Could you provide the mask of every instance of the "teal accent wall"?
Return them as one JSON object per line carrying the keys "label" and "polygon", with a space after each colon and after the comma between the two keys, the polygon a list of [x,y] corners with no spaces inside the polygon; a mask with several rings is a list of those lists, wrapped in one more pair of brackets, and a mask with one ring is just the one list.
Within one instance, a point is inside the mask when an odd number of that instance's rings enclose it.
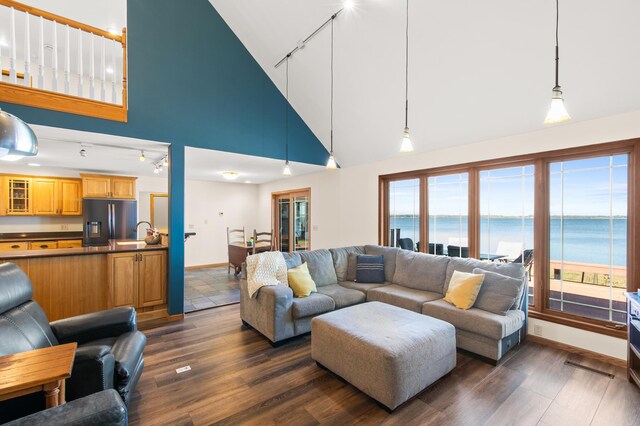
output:
{"label": "teal accent wall", "polygon": [[[184,231],[184,206],[185,146],[205,148],[284,160],[285,112],[286,100],[266,74],[207,0],[128,0],[128,21],[127,26],[129,119],[126,124],[0,102],[0,108],[21,118],[28,123],[166,142],[171,143],[170,192],[170,240],[169,313],[174,314],[183,312],[184,270],[184,245],[181,236]],[[292,108],[290,118],[290,160],[320,165],[327,163],[328,152]]]}

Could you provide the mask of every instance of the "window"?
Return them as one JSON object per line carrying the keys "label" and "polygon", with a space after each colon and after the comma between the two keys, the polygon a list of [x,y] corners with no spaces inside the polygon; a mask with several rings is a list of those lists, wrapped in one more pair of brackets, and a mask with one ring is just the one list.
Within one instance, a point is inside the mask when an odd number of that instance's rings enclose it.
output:
{"label": "window", "polygon": [[441,255],[482,258],[487,261],[522,263],[529,273],[529,316],[617,337],[624,337],[626,314],[625,291],[636,292],[640,279],[640,266],[628,261],[630,253],[640,253],[640,208],[640,174],[640,139],[635,139],[574,148],[380,176],[380,244],[395,245],[395,233],[415,238],[416,250]]}
{"label": "window", "polygon": [[305,189],[288,192],[273,193],[272,196],[274,207],[274,218],[273,218],[276,240],[276,246],[278,250],[283,252],[304,251],[310,250],[310,235],[309,231],[310,217],[310,189]]}
{"label": "window", "polygon": [[[410,179],[404,180],[393,181],[389,183],[389,218],[388,241],[390,246],[400,246],[400,240],[403,239],[403,243],[402,247],[408,249],[418,247],[420,238],[420,179]],[[410,242],[405,239],[410,239]]]}
{"label": "window", "polygon": [[468,257],[468,205],[469,177],[468,173],[460,173],[451,175],[428,177],[428,197],[429,219],[428,233],[429,237],[429,254],[448,254],[449,256]]}
{"label": "window", "polygon": [[626,303],[623,293],[627,287],[626,249],[627,243],[628,154],[549,163],[550,183],[549,230],[550,252],[548,306],[552,310],[619,323],[626,322]]}
{"label": "window", "polygon": [[534,203],[534,166],[529,164],[524,166],[486,170],[480,171],[480,258],[494,261],[522,263],[529,273],[530,278],[529,293],[529,303],[533,304],[533,284],[531,280],[533,269],[533,254],[534,243],[533,239]]}

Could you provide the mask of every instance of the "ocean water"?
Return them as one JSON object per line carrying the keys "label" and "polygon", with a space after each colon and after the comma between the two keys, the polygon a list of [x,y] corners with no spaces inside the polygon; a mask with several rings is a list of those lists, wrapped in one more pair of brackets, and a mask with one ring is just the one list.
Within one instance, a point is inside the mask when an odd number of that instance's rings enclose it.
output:
{"label": "ocean water", "polygon": [[[552,260],[560,260],[563,256],[565,261],[609,265],[611,261],[616,266],[626,266],[627,218],[615,218],[611,221],[607,218],[573,218],[551,218],[550,227],[550,256]],[[524,241],[525,248],[533,248],[533,218],[527,218],[481,217],[481,253],[496,253],[496,249],[500,241],[511,242]],[[431,242],[443,243],[446,247],[451,238],[467,237],[467,218],[463,216],[462,221],[454,217],[438,217],[435,226],[437,242],[431,235]],[[391,228],[400,228],[400,237],[412,238],[414,242],[419,240],[419,222],[417,217],[390,217]],[[434,226],[434,218],[430,216],[430,233],[433,234]]]}

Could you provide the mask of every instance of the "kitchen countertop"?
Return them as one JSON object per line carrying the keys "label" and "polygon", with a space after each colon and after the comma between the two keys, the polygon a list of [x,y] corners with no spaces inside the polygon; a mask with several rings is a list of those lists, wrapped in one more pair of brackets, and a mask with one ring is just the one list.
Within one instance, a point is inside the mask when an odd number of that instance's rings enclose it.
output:
{"label": "kitchen countertop", "polygon": [[66,231],[62,231],[58,232],[46,232],[24,233],[0,233],[0,242],[11,242],[34,241],[66,240],[75,240],[83,238],[83,232],[81,231],[72,232]]}
{"label": "kitchen countertop", "polygon": [[118,242],[127,242],[133,240],[110,240],[109,244],[105,246],[56,249],[32,250],[0,251],[0,260],[33,258],[44,257],[72,256],[81,255],[105,254],[142,251],[163,250],[167,250],[167,246],[157,245],[147,245],[143,242],[136,244],[119,245]]}

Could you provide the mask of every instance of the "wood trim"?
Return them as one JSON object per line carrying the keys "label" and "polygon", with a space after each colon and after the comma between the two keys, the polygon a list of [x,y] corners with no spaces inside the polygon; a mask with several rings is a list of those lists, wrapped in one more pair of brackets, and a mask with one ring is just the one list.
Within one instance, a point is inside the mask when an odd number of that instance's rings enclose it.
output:
{"label": "wood trim", "polygon": [[228,265],[228,261],[223,263],[207,264],[191,266],[183,268],[186,270],[192,270],[205,269],[210,268],[223,267]]}
{"label": "wood trim", "polygon": [[311,192],[311,187],[304,187],[306,188],[302,188],[287,190],[272,192],[272,197],[274,196],[291,194],[298,193]]}
{"label": "wood trim", "polygon": [[122,36],[111,34],[110,32],[85,24],[46,11],[11,0],[0,0],[0,4],[23,12],[27,12],[31,15],[37,16],[52,21],[78,29],[119,42],[122,42]]}
{"label": "wood trim", "polygon": [[480,220],[479,201],[480,197],[479,180],[479,171],[475,168],[471,168],[468,172],[468,210],[467,214],[468,218],[468,244],[469,256],[473,258],[479,258],[480,250]]}
{"label": "wood trim", "polygon": [[168,193],[151,193],[150,196],[150,221],[152,225],[152,227],[157,228],[155,225],[155,206],[154,202],[155,198],[168,198]]}
{"label": "wood trim", "polygon": [[[308,227],[307,250],[311,251],[312,233],[312,216],[311,207],[312,203],[311,196],[311,187],[303,188],[273,192],[271,194],[271,200],[272,206],[271,210],[272,234],[272,243],[274,248],[279,248],[279,243],[278,238],[280,234],[279,231],[279,227],[277,218],[278,206],[277,199],[289,199],[290,205],[290,222],[289,224],[290,230],[294,230],[294,210],[293,201],[295,196],[307,196],[308,210],[307,214],[308,222]],[[291,235],[290,238],[290,248],[289,252],[295,251],[293,245],[295,244],[294,239]]]}
{"label": "wood trim", "polygon": [[4,102],[44,109],[98,118],[122,122],[127,122],[127,108],[123,104],[122,106],[94,100],[28,87],[16,85],[4,82],[0,82],[0,99]]}
{"label": "wood trim", "polygon": [[529,311],[529,317],[575,328],[606,335],[619,338],[626,338],[627,333],[626,326],[618,328],[610,327],[604,324],[612,324],[599,320],[565,313],[553,310],[545,309],[542,311],[531,309]]}
{"label": "wood trim", "polygon": [[429,196],[428,189],[428,178],[423,175],[420,179],[420,213],[420,241],[427,242],[422,244],[421,243],[420,251],[424,253],[428,253],[429,247],[428,243],[429,239],[429,222],[428,218],[429,204],[428,200]]}
{"label": "wood trim", "polygon": [[175,321],[184,320],[185,316],[185,314],[183,313],[181,314],[170,315],[167,317],[167,321],[171,322]]}
{"label": "wood trim", "polygon": [[564,351],[600,361],[624,368],[626,369],[627,365],[627,361],[580,348],[555,341],[530,334],[527,335],[527,340]]}
{"label": "wood trim", "polygon": [[499,168],[516,166],[527,163],[533,163],[539,159],[552,159],[554,161],[579,155],[586,157],[593,156],[597,156],[603,153],[621,153],[628,152],[636,145],[640,143],[640,138],[635,138],[626,140],[613,142],[607,142],[599,144],[555,150],[534,153],[509,157],[505,157],[489,160],[456,164],[447,166],[441,166],[427,169],[423,169],[380,175],[380,177],[386,180],[398,180],[415,178],[421,175],[434,176],[459,173],[467,171],[472,168],[484,169],[489,168]]}
{"label": "wood trim", "polygon": [[534,164],[535,169],[534,184],[534,247],[539,247],[540,249],[534,251],[534,264],[536,269],[533,282],[534,288],[534,303],[530,306],[530,310],[542,309],[547,294],[545,282],[545,277],[549,277],[549,260],[548,237],[545,231],[549,229],[549,219],[547,214],[538,214],[542,212],[548,212],[549,208],[549,189],[547,184],[548,168],[542,159],[538,159]]}

